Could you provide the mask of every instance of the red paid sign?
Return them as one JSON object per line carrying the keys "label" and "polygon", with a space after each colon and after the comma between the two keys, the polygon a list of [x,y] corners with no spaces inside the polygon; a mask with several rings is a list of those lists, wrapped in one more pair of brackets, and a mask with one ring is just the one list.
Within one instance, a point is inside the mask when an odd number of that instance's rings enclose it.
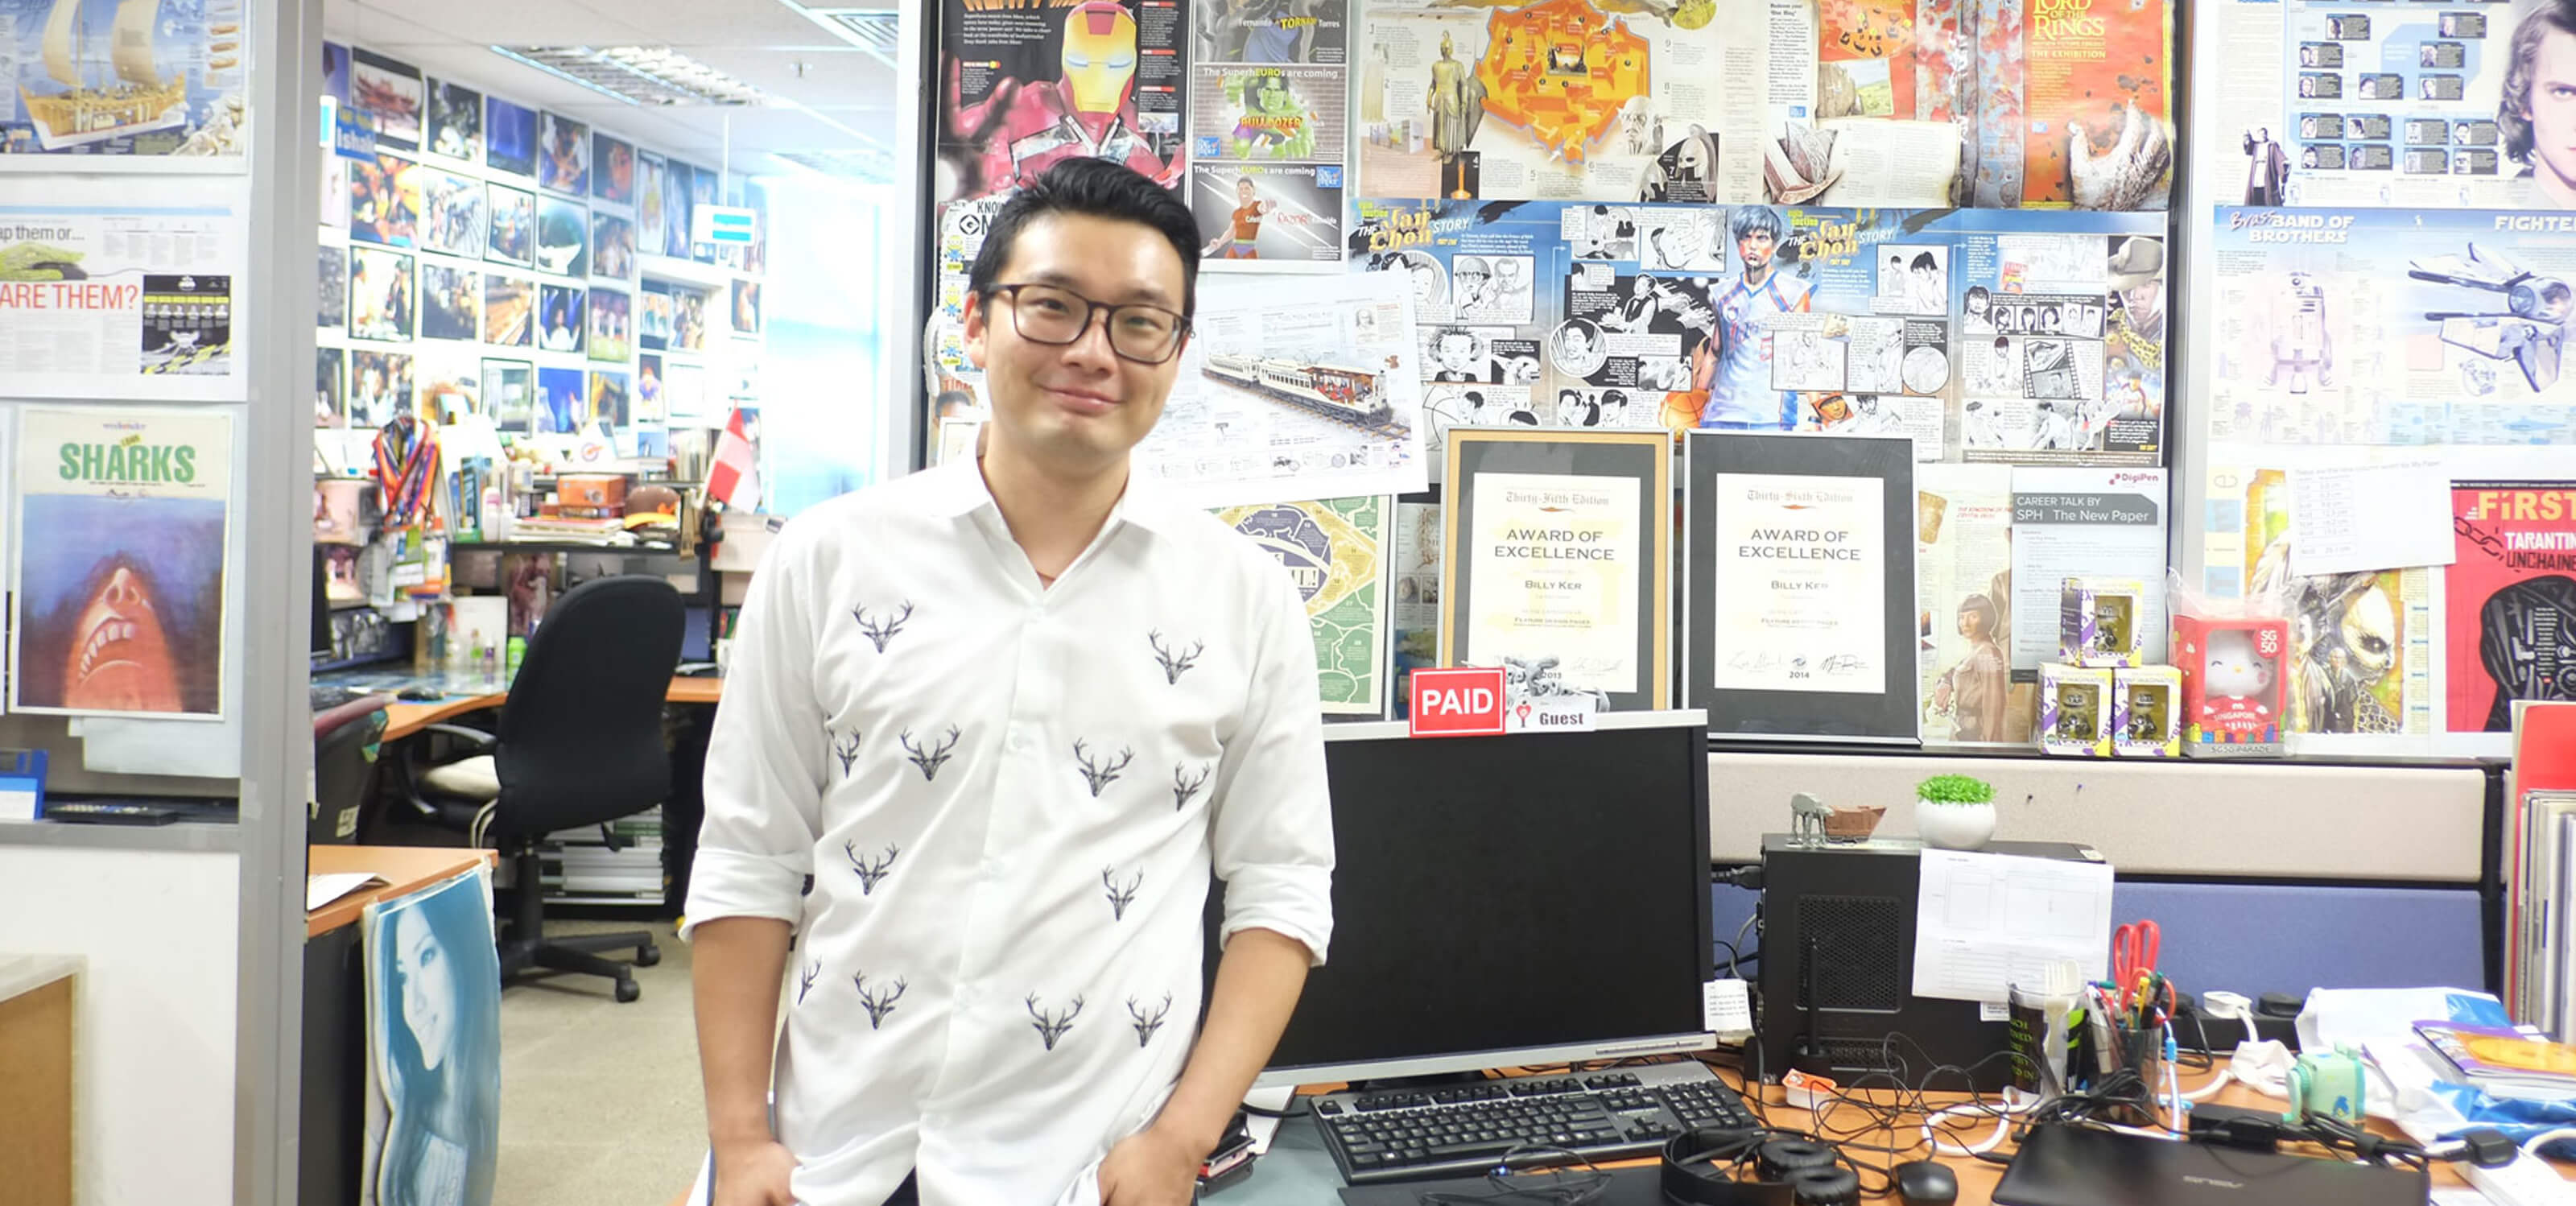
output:
{"label": "red paid sign", "polygon": [[1412,737],[1498,735],[1505,731],[1503,672],[1500,667],[1461,667],[1457,668],[1416,668],[1410,675],[1410,721]]}

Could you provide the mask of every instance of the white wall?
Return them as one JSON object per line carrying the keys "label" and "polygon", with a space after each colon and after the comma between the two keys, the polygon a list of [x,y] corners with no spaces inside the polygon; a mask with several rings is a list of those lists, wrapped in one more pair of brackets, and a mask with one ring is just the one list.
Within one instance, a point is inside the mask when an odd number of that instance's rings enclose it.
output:
{"label": "white wall", "polygon": [[0,846],[0,953],[78,954],[88,961],[78,981],[75,1026],[75,1202],[80,1206],[226,1206],[232,1197],[239,859],[234,854]]}

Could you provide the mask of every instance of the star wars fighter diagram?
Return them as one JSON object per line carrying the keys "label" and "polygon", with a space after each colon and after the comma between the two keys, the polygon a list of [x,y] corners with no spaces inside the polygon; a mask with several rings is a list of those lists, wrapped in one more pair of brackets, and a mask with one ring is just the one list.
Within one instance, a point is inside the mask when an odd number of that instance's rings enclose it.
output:
{"label": "star wars fighter diagram", "polygon": [[2498,252],[2482,251],[2476,243],[2468,243],[2466,254],[2409,261],[2409,278],[2498,294],[2506,305],[2503,311],[2472,312],[2438,311],[2425,314],[2427,320],[2439,322],[2441,341],[2489,360],[2514,362],[2533,391],[2546,391],[2559,379],[2567,319],[2576,312],[2576,292],[2565,281],[2529,272]]}

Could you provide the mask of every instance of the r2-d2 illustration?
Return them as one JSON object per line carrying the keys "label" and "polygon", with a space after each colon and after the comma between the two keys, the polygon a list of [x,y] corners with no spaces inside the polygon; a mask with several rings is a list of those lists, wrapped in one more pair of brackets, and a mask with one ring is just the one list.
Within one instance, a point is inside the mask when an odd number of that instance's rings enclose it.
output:
{"label": "r2-d2 illustration", "polygon": [[2265,380],[2266,386],[2286,386],[2293,396],[2332,386],[2333,362],[2331,340],[2325,325],[2326,294],[2322,285],[2306,272],[2291,273],[2287,291],[2276,299],[2275,334],[2271,347],[2272,363]]}

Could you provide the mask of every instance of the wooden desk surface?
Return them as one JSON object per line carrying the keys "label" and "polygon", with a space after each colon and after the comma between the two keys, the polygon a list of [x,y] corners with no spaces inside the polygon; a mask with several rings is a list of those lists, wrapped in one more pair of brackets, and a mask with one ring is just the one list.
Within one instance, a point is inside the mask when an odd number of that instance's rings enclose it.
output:
{"label": "wooden desk surface", "polygon": [[[1919,1118],[1910,1119],[1913,1124],[1898,1134],[1869,1126],[1869,1116],[1856,1106],[1839,1106],[1826,1113],[1824,1130],[1815,1126],[1815,1114],[1773,1104],[1763,1111],[1773,1125],[1806,1129],[1843,1141],[1889,1145],[1916,1144],[1914,1152],[1893,1158],[1874,1152],[1852,1151],[1852,1158],[1873,1169],[1924,1157]],[[1968,1156],[1942,1155],[1938,1161],[1952,1168],[1959,1182],[1958,1206],[1988,1206],[2005,1167]],[[2277,1112],[2285,1108],[2284,1103],[2232,1082],[2204,1104],[2214,1103]],[[2468,1183],[2449,1163],[2434,1162],[2431,1173],[2432,1189],[2465,1188]],[[1971,1144],[1984,1140],[1994,1130],[1992,1120],[1965,1120],[1974,1124],[1951,1129],[1955,1141]],[[2181,1083],[2186,1093],[2207,1083],[2214,1073],[2185,1073]],[[2403,1136],[2392,1124],[2373,1119],[2369,1129],[2384,1135]],[[1956,1094],[1931,1094],[1934,1102],[1957,1102]],[[1738,1083],[1734,1072],[1720,1072],[1729,1083]],[[2000,1149],[2010,1151],[2009,1137]],[[2311,1148],[2292,1149],[2317,1154]]]}
{"label": "wooden desk surface", "polygon": [[469,871],[478,865],[489,866],[495,862],[495,852],[460,848],[319,845],[308,847],[308,874],[369,872],[387,879],[387,884],[354,891],[308,914],[308,939],[356,921],[365,906],[375,901],[405,895]]}
{"label": "wooden desk surface", "polygon": [[[381,739],[389,741],[409,736],[432,724],[443,722],[467,713],[500,706],[506,701],[507,693],[497,692],[453,694],[439,701],[419,703],[399,702],[386,705],[387,727]],[[666,692],[667,702],[687,704],[716,704],[719,700],[723,683],[720,676],[673,677]]]}

